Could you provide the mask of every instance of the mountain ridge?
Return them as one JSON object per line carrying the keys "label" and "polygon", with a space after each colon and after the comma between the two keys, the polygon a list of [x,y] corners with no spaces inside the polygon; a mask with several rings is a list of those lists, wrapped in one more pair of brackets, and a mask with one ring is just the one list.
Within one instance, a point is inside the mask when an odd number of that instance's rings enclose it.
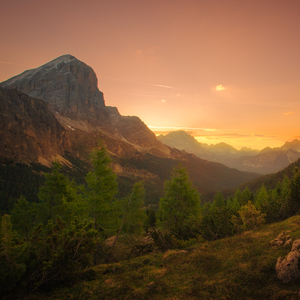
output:
{"label": "mountain ridge", "polygon": [[[130,180],[137,180],[144,179],[148,180],[152,190],[158,188],[162,192],[164,180],[169,179],[173,168],[177,167],[179,163],[187,167],[193,181],[202,194],[215,189],[223,189],[240,185],[259,176],[253,173],[247,173],[228,168],[220,164],[201,159],[192,154],[169,147],[158,140],[155,135],[138,117],[124,116],[120,115],[117,108],[106,106],[103,94],[97,87],[97,77],[92,68],[70,55],[64,55],[35,69],[26,71],[0,84],[4,88],[8,90],[17,90],[28,95],[34,95],[48,103],[50,112],[64,129],[68,146],[63,149],[75,157],[88,161],[91,150],[98,146],[98,139],[103,142],[113,160],[113,166],[116,173]],[[51,164],[57,154],[54,150],[51,154],[45,156],[46,163]],[[6,141],[10,148],[14,147],[12,131],[8,131],[10,136]],[[32,102],[37,101],[31,97]],[[29,155],[26,162],[30,161]],[[27,149],[27,155],[31,151]]]}
{"label": "mountain ridge", "polygon": [[235,168],[242,171],[254,172],[264,174],[273,173],[279,171],[290,164],[296,161],[300,156],[300,141],[296,139],[291,142],[287,142],[281,147],[272,148],[268,147],[265,148],[260,151],[247,148],[244,147],[239,150],[225,143],[221,143],[214,145],[209,145],[200,143],[186,132],[182,131],[176,131],[178,132],[169,133],[165,136],[159,135],[158,139],[167,145],[171,145],[176,148],[196,154],[200,158],[221,163],[229,167]]}

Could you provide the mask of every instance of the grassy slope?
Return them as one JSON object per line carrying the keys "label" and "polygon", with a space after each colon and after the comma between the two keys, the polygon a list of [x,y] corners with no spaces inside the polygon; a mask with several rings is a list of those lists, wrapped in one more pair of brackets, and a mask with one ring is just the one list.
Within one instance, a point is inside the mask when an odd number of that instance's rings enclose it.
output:
{"label": "grassy slope", "polygon": [[280,283],[276,276],[275,267],[278,256],[284,256],[289,252],[291,247],[285,248],[270,248],[268,243],[284,230],[291,230],[290,235],[295,239],[300,238],[300,216],[296,216],[282,222],[263,226],[259,230],[244,232],[239,235],[225,239],[211,242],[200,243],[186,251],[172,250],[165,253],[154,253],[118,263],[96,266],[95,270],[97,274],[96,280],[83,282],[68,288],[62,288],[43,294],[30,295],[25,299],[299,299],[300,283],[286,284]]}

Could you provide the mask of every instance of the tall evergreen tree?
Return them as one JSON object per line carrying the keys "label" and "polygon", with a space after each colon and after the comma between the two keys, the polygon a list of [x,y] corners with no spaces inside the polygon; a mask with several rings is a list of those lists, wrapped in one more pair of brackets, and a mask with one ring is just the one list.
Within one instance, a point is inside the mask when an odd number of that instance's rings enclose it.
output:
{"label": "tall evergreen tree", "polygon": [[289,205],[290,207],[290,215],[293,215],[299,213],[300,209],[300,171],[298,167],[295,167],[293,171],[294,176],[293,177],[290,182],[290,193],[289,197],[290,201]]}
{"label": "tall evergreen tree", "polygon": [[263,184],[259,191],[256,198],[255,204],[256,208],[260,209],[262,205],[268,202],[269,200],[269,196],[267,191],[264,185]]}
{"label": "tall evergreen tree", "polygon": [[15,205],[14,209],[11,212],[11,219],[15,230],[19,233],[21,237],[25,237],[27,241],[29,240],[29,236],[34,226],[35,216],[35,212],[32,206],[25,198],[26,197],[21,196],[18,200],[18,201]]}
{"label": "tall evergreen tree", "polygon": [[117,179],[111,167],[111,161],[104,146],[99,145],[99,148],[93,151],[91,155],[91,159],[93,166],[93,170],[89,172],[86,178],[89,190],[87,196],[87,209],[94,222],[96,228],[105,232],[108,234],[112,234],[117,229],[120,219],[120,204],[115,197],[117,193]]}
{"label": "tall evergreen tree", "polygon": [[212,205],[213,208],[216,208],[220,209],[224,207],[225,205],[225,200],[222,193],[221,192],[217,192],[215,195]]}
{"label": "tall evergreen tree", "polygon": [[161,219],[161,226],[179,239],[186,239],[193,236],[190,229],[189,221],[194,218],[199,217],[200,211],[200,198],[195,188],[193,188],[192,183],[189,181],[188,174],[185,168],[180,166],[176,169],[174,169],[173,174],[170,181],[166,181],[164,185],[164,196],[160,200],[159,214]]}
{"label": "tall evergreen tree", "polygon": [[40,189],[38,195],[40,202],[38,205],[34,205],[34,209],[36,209],[38,217],[38,221],[47,224],[47,220],[55,220],[59,215],[64,221],[69,221],[73,218],[71,216],[74,212],[69,204],[74,201],[77,197],[77,190],[74,181],[70,181],[68,177],[64,174],[60,172],[61,166],[59,163],[54,163],[54,167],[51,173],[45,173],[46,180],[44,184]]}

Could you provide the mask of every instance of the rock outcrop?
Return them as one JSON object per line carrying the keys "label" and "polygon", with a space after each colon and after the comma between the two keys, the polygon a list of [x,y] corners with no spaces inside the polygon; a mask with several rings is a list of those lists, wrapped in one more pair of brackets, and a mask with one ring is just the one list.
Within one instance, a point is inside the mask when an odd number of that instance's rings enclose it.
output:
{"label": "rock outcrop", "polygon": [[103,94],[98,88],[98,81],[95,73],[92,68],[70,55],[63,55],[35,69],[28,70],[2,83],[1,86],[5,88],[16,89],[30,96],[38,99],[42,99],[48,102],[52,111],[62,116],[78,121],[86,121],[95,126],[102,125],[109,120],[109,113],[106,109]]}
{"label": "rock outcrop", "polygon": [[273,247],[284,247],[292,244],[293,241],[290,235],[287,234],[291,232],[292,231],[284,231],[278,235],[276,239],[272,240],[269,245]]}
{"label": "rock outcrop", "polygon": [[278,279],[282,281],[284,283],[288,283],[296,280],[300,278],[299,262],[300,254],[299,250],[300,248],[300,240],[295,240],[293,243],[292,249],[290,253],[284,259],[280,257],[278,259],[275,267]]}
{"label": "rock outcrop", "polygon": [[42,100],[35,99],[24,94],[16,90],[8,90],[0,87],[0,156],[13,160],[21,162],[39,162],[52,161],[58,155],[62,156],[66,150],[70,149],[69,138],[69,134],[56,119],[49,109],[49,105]]}

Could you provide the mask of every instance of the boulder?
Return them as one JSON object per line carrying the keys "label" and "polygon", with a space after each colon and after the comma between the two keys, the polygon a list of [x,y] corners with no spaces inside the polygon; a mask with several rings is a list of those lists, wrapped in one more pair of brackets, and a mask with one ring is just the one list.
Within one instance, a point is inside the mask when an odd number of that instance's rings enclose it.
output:
{"label": "boulder", "polygon": [[300,239],[299,239],[297,240],[296,240],[293,242],[291,251],[299,251],[300,249]]}
{"label": "boulder", "polygon": [[293,243],[292,248],[290,253],[284,259],[280,257],[277,260],[276,267],[275,267],[278,279],[282,281],[284,283],[288,283],[296,280],[300,278],[299,261],[300,254],[298,250],[300,249],[300,239],[293,241]]}
{"label": "boulder", "polygon": [[278,235],[276,239],[273,240],[268,244],[272,247],[280,247],[282,246],[291,245],[292,241],[292,239],[289,234],[288,236],[287,234],[292,231],[284,231]]}
{"label": "boulder", "polygon": [[298,262],[300,255],[299,251],[291,251],[284,259],[280,257],[277,259],[276,268],[275,266],[277,276],[279,280],[280,280],[284,283],[288,283],[296,280],[300,278],[300,272],[298,266]]}

